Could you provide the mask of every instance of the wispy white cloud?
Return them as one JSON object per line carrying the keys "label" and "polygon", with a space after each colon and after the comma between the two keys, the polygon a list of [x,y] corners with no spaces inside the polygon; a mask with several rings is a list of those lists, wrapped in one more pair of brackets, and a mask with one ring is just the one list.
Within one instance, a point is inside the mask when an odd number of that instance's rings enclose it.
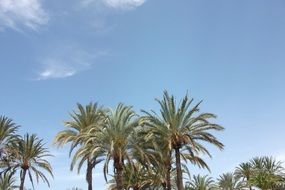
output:
{"label": "wispy white cloud", "polygon": [[94,53],[90,53],[81,49],[72,47],[60,47],[62,48],[57,48],[55,52],[51,54],[40,60],[40,67],[37,72],[37,75],[36,80],[43,80],[70,77],[77,74],[81,72],[92,68],[96,60],[99,56],[106,55],[106,52],[102,51],[98,51]]}
{"label": "wispy white cloud", "polygon": [[109,8],[112,8],[122,10],[131,10],[144,4],[146,0],[98,0],[82,0],[82,4],[86,6],[92,4],[97,4],[95,5],[100,6],[102,4]]}
{"label": "wispy white cloud", "polygon": [[40,25],[43,25],[47,23],[49,18],[47,13],[46,13],[42,7],[40,0],[0,0],[0,28],[4,29],[5,28],[7,27],[12,28],[16,30],[20,30],[23,28],[21,27],[26,27],[30,28],[34,30],[37,30]]}
{"label": "wispy white cloud", "polygon": [[141,6],[144,2],[145,4],[145,0],[104,0],[104,2],[107,6],[118,9],[122,9],[127,10],[135,8]]}

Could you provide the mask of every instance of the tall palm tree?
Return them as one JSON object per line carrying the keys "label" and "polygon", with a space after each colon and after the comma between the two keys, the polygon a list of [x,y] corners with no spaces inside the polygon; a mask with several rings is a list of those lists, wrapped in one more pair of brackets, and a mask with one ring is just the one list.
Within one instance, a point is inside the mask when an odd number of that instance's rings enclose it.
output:
{"label": "tall palm tree", "polygon": [[140,148],[132,142],[136,142],[132,139],[134,138],[135,129],[138,125],[138,120],[135,113],[132,109],[133,108],[120,103],[114,110],[109,110],[105,120],[104,127],[100,132],[96,133],[91,133],[83,135],[83,139],[88,139],[86,143],[93,142],[93,148],[89,151],[94,153],[99,152],[104,152],[105,161],[104,168],[104,177],[107,182],[107,177],[109,165],[109,161],[113,160],[114,177],[116,182],[116,189],[120,190],[124,189],[123,180],[123,172],[124,166],[126,161],[131,164],[133,163],[132,158],[132,150]]}
{"label": "tall palm tree", "polygon": [[224,190],[242,190],[243,186],[244,187],[242,183],[239,179],[235,177],[233,173],[225,173],[221,175],[220,176],[218,179],[218,185],[219,189]]}
{"label": "tall palm tree", "polygon": [[[155,136],[163,142],[163,146],[167,147],[169,155],[174,151],[176,160],[177,182],[177,186],[178,190],[183,190],[183,181],[181,165],[181,159],[190,161],[193,163],[197,163],[203,167],[207,167],[204,161],[198,157],[197,153],[204,153],[211,156],[209,152],[201,142],[206,142],[214,145],[220,149],[222,149],[223,145],[214,135],[210,133],[212,130],[219,131],[224,129],[222,126],[211,123],[209,120],[217,117],[210,113],[206,113],[198,114],[199,110],[200,102],[192,107],[190,107],[193,102],[193,99],[189,100],[188,95],[185,96],[181,103],[177,105],[174,96],[170,96],[166,90],[161,101],[156,99],[160,106],[160,116],[153,111],[149,112],[143,111],[146,115],[145,120],[147,125],[152,128],[150,134]],[[188,152],[182,156],[184,150]],[[197,159],[193,159],[194,156]]]}
{"label": "tall palm tree", "polygon": [[17,137],[16,132],[19,126],[12,121],[12,119],[10,119],[4,116],[0,116],[0,168],[4,170],[2,171],[0,171],[0,173],[9,169],[9,163],[12,156],[11,155],[11,147],[10,149],[11,142],[13,142]]}
{"label": "tall palm tree", "polygon": [[[94,156],[90,156],[89,150],[85,151],[86,147],[82,148],[84,143],[83,139],[79,137],[91,129],[96,129],[102,127],[103,118],[103,114],[102,110],[97,103],[90,103],[85,107],[78,103],[77,106],[77,110],[72,112],[70,115],[71,119],[68,121],[64,122],[66,129],[58,133],[53,141],[60,146],[70,143],[71,145],[70,152],[70,156],[75,149],[78,148],[73,157],[71,164],[71,169],[72,171],[77,161],[80,160],[78,166],[78,171],[79,173],[82,166],[85,161],[87,165],[86,172],[86,180],[88,184],[88,190],[92,190],[92,172],[94,167],[101,161],[97,159],[98,155]],[[85,146],[89,146],[90,150],[90,143]]]}
{"label": "tall palm tree", "polygon": [[249,187],[250,190],[252,190],[252,185],[251,187],[250,181],[254,174],[254,170],[252,164],[249,162],[245,162],[247,163],[241,163],[236,169],[234,175],[238,178],[245,182],[247,187]]}
{"label": "tall palm tree", "polygon": [[35,134],[31,135],[27,134],[20,138],[16,140],[18,141],[13,142],[13,147],[16,155],[14,161],[13,159],[13,164],[11,167],[11,171],[16,171],[20,170],[20,190],[24,190],[24,184],[27,173],[28,175],[30,180],[34,188],[34,182],[32,174],[34,174],[38,183],[40,178],[50,186],[49,182],[46,176],[41,170],[43,170],[50,174],[53,178],[52,169],[52,168],[50,164],[46,158],[52,156],[49,152],[47,148],[44,147],[44,145],[43,140],[38,138]]}
{"label": "tall palm tree", "polygon": [[198,175],[194,175],[193,178],[188,184],[185,189],[188,190],[214,190],[216,189],[215,185],[215,181],[210,177],[206,175],[204,176]]}

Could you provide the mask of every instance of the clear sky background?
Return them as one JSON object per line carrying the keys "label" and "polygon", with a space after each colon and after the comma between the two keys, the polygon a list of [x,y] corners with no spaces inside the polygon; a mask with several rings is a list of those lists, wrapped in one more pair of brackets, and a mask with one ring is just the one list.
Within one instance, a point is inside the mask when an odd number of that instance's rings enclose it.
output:
{"label": "clear sky background", "polygon": [[[77,186],[87,190],[83,171],[79,176],[74,172],[69,172],[68,148],[58,150],[51,144],[56,133],[63,128],[62,122],[68,119],[68,112],[75,108],[77,102],[85,104],[91,101],[113,108],[119,102],[134,106],[135,110],[157,110],[158,106],[153,99],[161,97],[164,88],[180,99],[187,91],[196,101],[203,100],[202,111],[218,114],[217,122],[227,129],[218,135],[226,146],[224,151],[220,152],[210,147],[214,158],[208,161],[212,171],[212,176],[216,177],[220,174],[234,169],[237,164],[259,155],[272,155],[285,161],[284,124],[285,90],[284,86],[285,78],[285,0],[279,0],[145,0],[0,0],[0,114],[9,117],[22,126],[19,133],[36,133],[43,138],[55,156],[51,161],[54,169],[55,179],[51,181],[51,190],[60,190]],[[94,172],[94,189],[105,189],[101,165]],[[208,173],[194,167],[190,166],[192,173]],[[48,187],[42,183],[35,188],[44,190]]]}

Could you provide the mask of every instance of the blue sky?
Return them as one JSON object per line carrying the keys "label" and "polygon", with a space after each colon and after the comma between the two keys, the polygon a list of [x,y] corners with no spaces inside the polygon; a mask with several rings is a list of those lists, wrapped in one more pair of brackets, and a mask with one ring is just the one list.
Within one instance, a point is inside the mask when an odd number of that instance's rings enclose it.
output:
{"label": "blue sky", "polygon": [[[55,180],[51,180],[51,189],[59,190],[74,186],[87,189],[83,172],[78,177],[75,172],[69,172],[69,161],[66,149],[56,149],[52,144],[53,136],[63,128],[62,122],[68,119],[68,112],[75,108],[77,102],[85,104],[91,101],[113,108],[119,101],[134,106],[135,110],[146,109],[158,109],[154,99],[161,96],[165,88],[179,99],[187,92],[197,100],[204,100],[201,110],[218,114],[217,122],[227,129],[218,135],[226,146],[223,153],[211,148],[214,158],[208,161],[214,178],[223,172],[231,170],[239,163],[257,155],[273,155],[285,162],[285,154],[283,137],[285,132],[284,102],[285,62],[285,2],[281,0],[272,1],[268,0],[184,0],[176,1],[152,0],[0,0],[0,79],[1,83],[0,104],[0,114],[13,118],[21,126],[20,133],[36,133],[43,138],[55,156],[51,161],[54,167]],[[95,170],[94,184],[97,189],[105,189],[100,166]],[[189,168],[195,173],[208,173],[191,166]],[[47,189],[46,185],[41,183],[35,189]]]}

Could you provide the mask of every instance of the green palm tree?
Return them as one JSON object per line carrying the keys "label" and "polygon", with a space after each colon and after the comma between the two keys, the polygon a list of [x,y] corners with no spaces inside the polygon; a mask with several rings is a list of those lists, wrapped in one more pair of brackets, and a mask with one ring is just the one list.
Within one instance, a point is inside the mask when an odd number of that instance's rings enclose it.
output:
{"label": "green palm tree", "polygon": [[[152,124],[149,119],[148,117],[144,117],[140,119],[140,124],[144,126],[143,127],[138,133],[136,140],[138,145],[139,146],[143,149],[145,156],[146,154],[146,159],[142,158],[139,157],[141,156],[136,156],[136,159],[140,161],[139,162],[143,164],[143,163],[148,164],[147,167],[152,166],[151,170],[154,170],[158,178],[155,180],[159,179],[160,184],[155,183],[157,184],[155,185],[161,185],[163,186],[165,190],[170,189],[168,190],[172,189],[171,186],[171,172],[172,158],[171,151],[164,141],[165,140],[158,137],[152,133]],[[147,158],[148,162],[144,162]]]}
{"label": "green palm tree", "polygon": [[282,162],[278,161],[276,161],[273,157],[269,157],[266,156],[262,157],[256,157],[254,158],[250,161],[253,167],[254,173],[253,177],[249,181],[255,186],[260,188],[264,190],[275,189],[276,186],[279,186],[283,184],[285,180],[284,179],[284,169],[282,165]]}
{"label": "green palm tree", "polygon": [[250,190],[252,190],[252,185],[251,187],[250,181],[254,174],[254,170],[252,164],[249,162],[245,162],[247,163],[242,163],[236,168],[235,173],[234,175],[238,178],[245,182],[247,187],[249,187]]}
{"label": "green palm tree", "polygon": [[108,110],[108,111],[104,125],[104,128],[100,132],[94,133],[91,132],[82,136],[83,139],[88,139],[85,143],[87,144],[91,142],[93,143],[93,148],[89,151],[95,154],[99,152],[103,152],[105,160],[104,169],[104,176],[106,181],[108,181],[107,178],[108,170],[110,161],[113,160],[114,177],[116,182],[116,189],[120,190],[124,189],[123,180],[123,172],[126,159],[131,165],[133,163],[132,158],[132,150],[141,148],[134,144],[135,140],[131,140],[134,138],[135,129],[138,125],[138,120],[135,113],[132,109],[132,107],[126,106],[120,103],[115,110]]}
{"label": "green palm tree", "polygon": [[235,177],[233,173],[227,173],[220,175],[220,176],[218,180],[218,185],[219,189],[224,190],[242,190],[243,186],[244,187],[242,183],[239,179]]}
{"label": "green palm tree", "polygon": [[[150,186],[153,185],[154,180],[155,174],[149,172],[149,170],[144,167],[144,166],[137,162],[131,165],[130,163],[125,164],[123,171],[123,185],[124,189],[127,189],[140,190]],[[108,182],[109,186],[108,189],[111,190],[116,190],[117,188],[116,181],[113,179]]]}
{"label": "green palm tree", "polygon": [[0,116],[0,142],[1,146],[5,145],[6,144],[15,138],[15,134],[19,126],[15,124],[12,120],[4,116]]}
{"label": "green palm tree", "polygon": [[169,159],[171,165],[171,158],[167,158],[167,156],[163,148],[157,144],[155,144],[153,140],[147,139],[146,136],[149,133],[145,127],[137,127],[135,132],[132,138],[130,138],[130,143],[135,145],[140,148],[134,148],[132,151],[133,162],[136,164],[130,165],[135,177],[138,174],[140,177],[139,184],[133,185],[135,189],[150,188],[156,188],[162,186],[166,188],[166,184],[165,177],[167,172],[170,167],[165,167]]}
{"label": "green palm tree", "polygon": [[6,173],[1,174],[0,177],[0,189],[3,190],[13,190],[17,188],[19,188],[19,187],[15,185],[16,180],[13,173],[6,172]]}
{"label": "green palm tree", "polygon": [[211,123],[209,120],[215,118],[215,115],[208,113],[199,114],[199,106],[201,102],[192,107],[190,107],[193,102],[193,99],[189,100],[188,95],[185,96],[181,103],[177,106],[174,96],[170,96],[167,91],[165,91],[162,100],[156,100],[160,105],[160,116],[153,111],[149,112],[143,111],[146,115],[145,119],[145,124],[151,128],[149,136],[155,136],[154,139],[160,139],[161,143],[160,145],[166,148],[169,155],[174,151],[176,160],[177,182],[178,190],[182,190],[183,188],[181,161],[181,156],[184,161],[188,160],[201,166],[202,167],[207,167],[206,163],[201,159],[199,158],[197,154],[204,153],[211,156],[209,152],[201,142],[206,142],[214,145],[221,149],[223,148],[223,144],[213,135],[209,132],[223,130],[224,128],[216,124]]}
{"label": "green palm tree", "polygon": [[206,175],[204,176],[198,175],[194,175],[192,180],[188,183],[185,189],[188,190],[214,190],[216,189],[215,185],[215,181],[210,177]]}
{"label": "green palm tree", "polygon": [[41,170],[43,170],[47,172],[53,177],[52,170],[52,168],[50,164],[46,159],[48,157],[52,156],[49,152],[47,148],[44,147],[44,145],[43,140],[38,138],[35,134],[31,135],[27,134],[20,138],[16,140],[18,141],[13,142],[13,145],[12,145],[16,155],[14,161],[13,159],[13,164],[11,167],[11,171],[20,171],[20,190],[24,190],[24,184],[27,173],[28,175],[33,187],[34,187],[34,182],[32,174],[34,174],[38,183],[40,178],[50,186],[49,182],[46,176]]}
{"label": "green palm tree", "polygon": [[90,149],[91,144],[86,144],[83,149],[84,140],[79,137],[91,129],[95,129],[100,128],[104,119],[102,109],[96,104],[90,103],[85,107],[78,103],[76,112],[75,110],[70,114],[71,120],[64,122],[64,123],[67,128],[56,135],[54,142],[60,146],[64,145],[71,142],[70,156],[75,149],[78,148],[73,157],[71,164],[71,171],[79,159],[78,169],[78,173],[79,173],[83,164],[85,163],[87,164],[86,175],[86,180],[88,184],[88,190],[92,190],[92,172],[95,166],[101,161],[97,159],[98,155],[90,156]]}
{"label": "green palm tree", "polygon": [[9,162],[11,162],[12,155],[11,147],[10,149],[11,142],[13,142],[17,137],[16,133],[19,126],[15,124],[12,120],[4,116],[0,116],[0,168],[4,171],[0,171],[0,173],[9,169]]}

